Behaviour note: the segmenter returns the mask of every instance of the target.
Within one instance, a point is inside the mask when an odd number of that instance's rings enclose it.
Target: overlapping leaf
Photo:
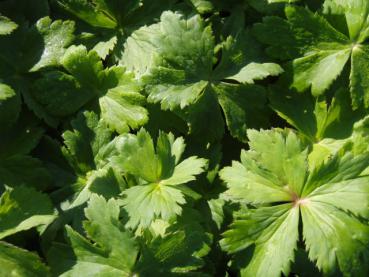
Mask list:
[[[342,1],[337,4],[332,1],[326,1],[325,8],[329,13],[345,15],[348,33],[337,24],[331,23],[326,15],[315,14],[306,8],[294,6],[288,6],[285,10],[287,21],[277,17],[265,17],[262,24],[256,24],[255,32],[260,40],[270,45],[267,52],[272,56],[284,59],[292,59],[293,87],[302,92],[311,87],[312,94],[316,96],[324,93],[341,73],[345,65],[350,61],[351,65],[350,84],[350,91],[353,107],[369,106],[368,82],[365,71],[368,50],[366,40],[368,33],[368,6],[366,1]]]
[[[101,116],[106,122],[110,128],[120,133],[124,133],[142,125],[147,122],[147,112],[143,105],[145,101],[144,97],[140,94],[140,88],[133,79],[132,75],[125,72],[122,67],[112,67],[108,69],[104,69],[101,61],[96,52],[92,51],[88,52],[84,46],[74,46],[69,48],[62,59],[62,64],[69,74],[59,71],[48,72],[33,85],[33,97],[43,106],[39,107],[47,112],[46,121],[49,117],[54,118],[66,116],[76,112],[83,106],[94,99],[98,99],[101,111]],[[62,89],[63,93],[59,93]]]
[[[260,86],[252,85],[254,81],[270,76],[279,75],[282,71],[277,64],[255,62],[254,57],[244,54],[252,48],[250,35],[242,30],[236,37],[229,37],[223,46],[222,58],[217,66],[213,71],[213,64],[215,57],[215,41],[210,27],[198,16],[184,18],[181,14],[169,12],[163,12],[160,23],[145,27],[132,34],[132,38],[128,40],[124,57],[143,55],[144,59],[126,61],[127,66],[141,74],[148,72],[143,79],[148,93],[148,101],[155,103],[160,102],[162,107],[179,113],[178,109],[183,110],[182,115],[188,120],[193,133],[200,132],[198,119],[209,118],[207,127],[202,129],[201,134],[212,139],[221,137],[224,131],[222,127],[223,121],[219,104],[226,115],[226,121],[232,135],[241,140],[245,140],[246,123],[252,124],[251,118],[257,113],[261,114],[265,104],[265,92]],[[234,84],[226,80],[232,80],[238,84]]]
[[[93,192],[101,194],[107,197],[118,194],[120,190],[120,186],[126,185],[120,176],[100,155],[102,150],[110,141],[112,134],[103,121],[99,120],[98,116],[91,112],[85,112],[72,121],[73,131],[67,131],[63,134],[65,147],[62,149],[65,157],[70,165],[74,169],[76,191],[71,197],[71,202],[68,208],[70,209],[86,203]],[[68,184],[71,186],[74,184]]]
[[[241,163],[236,162],[230,167],[224,168],[219,175],[227,183],[228,189],[225,193],[228,199],[245,204],[252,204],[256,208],[251,208],[245,213],[240,213],[225,234],[221,243],[224,249],[231,253],[246,249],[252,252],[252,257],[241,270],[242,276],[279,276],[282,271],[287,276],[290,271],[290,266],[299,239],[298,224],[301,210],[302,232],[309,256],[326,275],[340,271],[346,273],[364,274],[366,269],[356,265],[364,263],[368,256],[367,244],[369,240],[369,226],[359,218],[368,218],[369,192],[368,176],[359,176],[368,165],[369,159],[368,152],[355,156],[349,152],[337,154],[324,162],[311,166],[308,162],[308,151],[292,131],[269,130],[271,131],[249,131],[250,150],[242,153]],[[350,230],[347,226],[353,226]]]
[[[185,146],[183,138],[176,138],[171,134],[160,133],[155,148],[151,135],[142,128],[136,135],[127,135],[116,138],[112,143],[115,153],[110,154],[112,163],[117,168],[121,168],[123,172],[133,175],[135,179],[134,185],[123,192],[124,197],[123,204],[130,217],[128,225],[134,227],[138,225],[144,227],[148,227],[154,219],[159,218],[168,220],[177,215],[181,214],[182,210],[181,206],[186,203],[185,195],[191,195],[196,194],[188,187],[183,185],[196,179],[195,176],[203,172],[206,164],[206,160],[193,156],[181,161],[181,157],[183,153]]]

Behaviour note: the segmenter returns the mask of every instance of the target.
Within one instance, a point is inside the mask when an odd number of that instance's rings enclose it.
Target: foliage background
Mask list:
[[[163,0],[0,0],[0,275],[31,276],[178,276],[315,276],[324,275],[367,276],[369,229],[368,225],[369,179],[368,144],[369,66],[369,4],[363,0],[322,1],[318,0],[189,0],[185,1]],[[316,222],[306,220],[302,207],[293,222],[284,221],[288,227],[277,243],[273,240],[283,226],[278,209],[281,203],[295,204],[317,188],[329,195],[321,201],[329,206],[316,207]],[[321,226],[322,236],[315,230],[308,225]],[[297,190],[286,195],[284,185]],[[329,209],[336,217],[327,218]]]

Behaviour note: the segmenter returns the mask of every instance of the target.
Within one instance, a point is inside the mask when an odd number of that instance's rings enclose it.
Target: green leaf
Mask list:
[[[244,142],[247,142],[247,128],[267,126],[269,121],[268,112],[266,109],[266,95],[265,91],[261,86],[255,85],[238,85],[222,83],[212,87],[218,96],[219,103],[223,110],[228,128],[233,136]]]
[[[21,100],[20,95],[13,90],[10,86],[3,84],[0,83],[0,122],[1,126],[0,129],[7,127],[16,121],[19,115],[21,108]]]
[[[368,83],[365,72],[367,52],[364,42],[369,34],[369,24],[367,12],[369,7],[365,1],[351,1],[339,2],[326,1],[324,6],[327,13],[332,13],[332,16],[315,14],[306,8],[294,6],[287,6],[285,10],[287,21],[273,17],[265,18],[264,23],[255,25],[255,33],[262,42],[270,45],[268,51],[271,55],[284,59],[292,59],[292,72],[293,79],[292,86],[301,92],[311,88],[312,93],[315,97],[326,92],[340,75],[343,69],[351,58],[350,90],[352,101],[352,106],[356,109],[362,106],[368,107],[369,103],[368,88]],[[338,21],[330,20],[344,14],[348,30],[348,34],[337,24],[330,24]],[[281,36],[276,36],[277,32]]]
[[[190,17],[188,20],[182,19],[182,15],[169,12],[166,12],[161,15],[160,34],[156,39],[156,47],[163,45],[157,49],[158,55],[163,62],[159,66],[152,69],[150,76],[146,78],[145,82],[149,84],[148,89],[149,95],[148,100],[151,102],[161,102],[163,108],[172,110],[176,107],[184,108],[198,99],[201,93],[207,85],[212,68],[212,60],[214,45],[214,40],[210,28],[205,28],[204,23],[199,16]],[[185,46],[178,49],[177,45]]]
[[[105,197],[110,197],[118,195],[121,189],[127,185],[120,175],[118,170],[108,164],[108,160],[109,153],[105,150],[112,138],[112,133],[105,122],[98,117],[94,112],[85,112],[79,114],[76,119],[72,121],[73,131],[67,130],[63,135],[65,147],[62,148],[63,153],[69,164],[73,168],[78,187],[73,189],[73,193],[70,197],[67,210],[82,205],[87,202],[93,193],[97,193]],[[77,184],[67,184],[70,186]]]
[[[327,90],[335,79],[339,76],[350,56],[350,49],[342,49],[334,50],[320,51],[317,53],[294,60],[293,65],[294,76],[293,87],[300,91],[303,91],[307,89],[311,86],[312,95],[316,96],[320,95]]]
[[[129,70],[135,73],[135,77],[140,77],[148,73],[154,64],[156,53],[155,37],[160,35],[160,24],[156,23],[149,26],[144,26],[133,32],[127,39],[124,45],[124,51],[120,63]]]
[[[42,55],[38,63],[34,65],[31,69],[31,71],[36,71],[44,67],[51,66],[56,66],[60,64],[60,61],[63,56],[66,49],[72,42],[74,39],[73,31],[74,32],[74,21],[63,21],[59,20],[53,21],[48,17],[44,17],[36,23],[36,28],[43,38],[44,47]]]
[[[82,1],[78,0],[58,0],[58,3],[65,9],[88,23],[93,26],[98,27],[112,29],[116,27],[117,25],[116,19],[111,17],[110,15],[105,13],[105,11],[100,9],[96,4],[91,1],[83,0]]]
[[[5,129],[6,131],[2,132],[0,136],[0,155],[1,159],[6,159],[6,158],[18,155],[27,155],[38,145],[40,140],[44,133],[44,129],[40,126],[40,122],[33,116],[29,113],[24,112],[20,114],[18,121],[9,128]]]
[[[91,276],[110,276],[114,275],[125,276],[130,276],[133,272],[138,252],[137,246],[131,234],[125,230],[119,220],[119,215],[120,211],[117,201],[113,199],[106,201],[102,196],[93,195],[85,211],[86,216],[88,220],[83,224],[89,239],[93,240],[96,244],[95,245],[68,226],[66,228],[69,245],[55,244],[51,249],[48,255],[48,259],[53,269],[57,271],[58,276],[76,276],[87,273]],[[73,264],[72,268],[69,263]]]
[[[235,220],[230,229],[223,234],[224,238],[221,242],[222,248],[231,253],[247,248],[254,245],[251,259],[246,268],[241,270],[241,276],[278,276],[282,273],[288,275],[290,271],[290,264],[294,257],[294,251],[297,246],[298,235],[299,209],[289,204],[284,204],[271,207],[260,208],[252,211]]]
[[[333,90],[334,94],[332,99],[321,98],[315,99],[309,92],[299,93],[292,91],[284,90],[282,84],[274,86],[269,96],[272,108],[283,118],[305,136],[313,142],[319,142],[325,138],[344,139],[351,135],[354,123],[363,116],[363,111],[359,110],[353,110],[350,101],[348,90],[343,88],[344,84],[340,83],[337,90]]]
[[[180,274],[195,275],[203,275],[197,271],[204,266],[204,262],[203,257],[209,253],[211,240],[209,235],[199,223],[201,216],[193,211],[187,210],[184,214],[184,218],[178,222],[169,227],[162,236],[158,236],[144,246],[142,250],[142,256],[137,265],[138,272],[144,276],[153,274],[158,275],[162,274],[167,275],[176,275]]]
[[[258,49],[254,46],[249,32],[241,32],[234,37],[228,37],[227,41],[220,45],[222,50],[222,56],[217,66],[212,66],[217,58],[215,54],[217,50],[212,31],[198,15],[186,18],[180,14],[171,12],[164,12],[159,23],[148,28],[144,28],[133,34],[133,38],[127,42],[128,46],[127,54],[133,53],[137,57],[141,52],[146,59],[141,62],[133,63],[131,68],[140,73],[148,95],[148,101],[161,104],[162,109],[174,111],[188,122],[191,133],[195,136],[207,134],[209,141],[220,139],[223,134],[220,128],[223,123],[217,103],[221,106],[226,116],[226,122],[233,136],[245,142],[245,124],[251,123],[249,112],[256,109],[259,113],[260,106],[265,107],[262,93],[249,101],[240,96],[241,91],[248,89],[236,83],[253,83],[268,76],[275,76],[283,72],[279,65],[262,62],[258,54]],[[212,124],[208,131],[200,132],[200,123],[195,119],[206,118],[211,114],[213,119],[209,120]],[[146,46],[145,50],[139,50]]]
[[[286,189],[269,181],[267,177],[271,174],[261,168],[258,168],[258,165],[243,151],[243,163],[233,162],[231,167],[226,167],[221,170],[219,174],[222,180],[227,183],[228,190],[226,191],[225,196],[235,201],[246,201],[250,203],[271,203],[279,201],[287,201],[292,198]],[[250,171],[250,169],[256,172]]]
[[[72,121],[73,131],[66,131],[63,135],[65,145],[64,152],[69,161],[76,171],[78,173],[86,174],[87,172],[96,168],[95,160],[95,156],[98,155],[99,150],[110,141],[112,133],[106,126],[106,124],[100,120],[96,114],[92,112],[85,112],[79,114],[76,119]]]
[[[62,59],[62,63],[69,74],[59,71],[55,71],[44,73],[42,78],[38,79],[33,86],[33,96],[43,107],[47,113],[56,117],[64,117],[74,113],[87,104],[96,98],[98,98],[101,111],[101,116],[111,129],[120,133],[128,132],[130,128],[135,129],[143,125],[147,122],[147,111],[143,106],[146,102],[144,97],[140,93],[141,88],[133,78],[133,75],[126,72],[124,68],[117,66],[105,69],[98,55],[95,51],[88,52],[85,46],[71,46],[66,52]],[[63,89],[63,93],[59,92]]]
[[[145,228],[149,226],[155,218],[160,218],[167,221],[172,218],[182,213],[181,205],[185,205],[186,201],[183,194],[180,189],[164,184],[149,184],[145,185],[132,187],[124,191],[124,196],[126,197],[123,201],[124,208],[126,209],[130,217],[128,224],[128,226],[133,227],[139,225]]]
[[[49,185],[50,181],[50,176],[48,172],[40,160],[26,155],[16,155],[6,158],[2,158],[0,161],[0,187],[3,187],[3,185],[13,186],[17,186],[24,185],[31,186],[40,189],[45,189]]]
[[[0,36],[0,60],[2,65],[0,69],[4,69],[11,74],[18,73],[25,73],[29,71],[40,59],[42,55],[44,46],[43,38],[34,25],[23,24],[18,26],[18,28],[9,35],[4,36]]]
[[[339,267],[343,273],[350,274],[365,275],[365,267],[359,266],[366,263],[361,256],[363,252],[367,251],[367,246],[369,239],[369,226],[332,205],[322,202],[317,197],[316,202],[313,195],[310,203],[301,207],[301,212],[303,223],[303,233],[306,246],[309,251],[309,258],[316,261],[318,268],[326,274],[333,274]],[[349,199],[359,206],[359,202],[355,202],[356,198]],[[368,195],[367,191],[365,195]],[[335,197],[336,195],[330,195]]]
[[[68,48],[61,61],[62,64],[71,75],[81,84],[91,89],[99,95],[99,87],[100,89],[103,77],[103,66],[101,61],[99,57],[95,51],[87,51],[86,47],[82,46],[74,46],[74,45]]]
[[[136,129],[145,124],[148,120],[148,112],[143,106],[146,102],[145,97],[139,93],[140,89],[136,82],[133,80],[133,76],[125,72],[122,68],[117,67],[110,70],[115,70],[116,74],[119,79],[120,85],[111,89],[102,97],[99,100],[101,111],[101,116],[109,126],[120,134],[128,132],[130,129]]]
[[[0,274],[5,276],[10,273],[14,276],[44,277],[50,276],[48,268],[42,263],[40,259],[37,255],[17,247],[10,244],[4,242],[0,242]]]
[[[116,154],[112,154],[111,161],[116,168],[121,168],[123,172],[128,173],[134,176],[136,180],[136,185],[127,189],[122,193],[125,197],[122,202],[130,217],[128,225],[134,227],[140,225],[144,227],[148,227],[154,219],[159,218],[168,220],[177,215],[181,214],[182,210],[181,205],[186,203],[184,195],[188,193],[187,190],[192,191],[186,187],[182,188],[182,185],[196,179],[195,176],[203,172],[207,161],[193,156],[179,162],[185,146],[183,138],[174,139],[174,135],[160,132],[155,150],[153,141],[149,133],[142,129],[135,135],[128,134],[113,141],[116,148]]]
[[[262,131],[258,132],[254,130],[247,131],[250,142],[250,149],[258,153],[260,153],[258,158],[262,167],[265,168],[278,178],[281,186],[288,185],[292,190],[298,193],[302,190],[306,175],[305,171],[306,167],[307,151],[296,134],[290,131],[285,133],[276,131]]]
[[[4,16],[0,16],[0,35],[8,35],[12,33],[16,28],[17,30],[18,25],[14,22],[12,21],[8,18]]]
[[[36,227],[50,224],[56,217],[51,201],[47,196],[33,189],[22,186],[7,190],[1,195],[0,202],[0,239],[16,233]]]
[[[368,18],[369,6],[367,2],[360,0],[335,1],[329,0],[325,0],[323,7],[325,13],[336,15],[344,15],[346,20],[349,36],[352,40],[356,40],[360,43],[364,42],[367,37],[368,39],[369,23]]]
[[[368,176],[361,176],[369,162],[369,152],[356,155],[343,148],[334,155],[327,155],[323,162],[309,163],[308,160],[314,151],[314,147],[309,147],[304,150],[304,144],[292,131],[275,129],[266,131],[256,131],[252,130],[248,131],[250,150],[241,154],[241,163],[233,162],[232,166],[224,168],[220,173],[220,177],[227,183],[228,189],[223,196],[240,205],[241,209],[235,215],[235,219],[223,236],[221,243],[223,249],[230,253],[237,253],[235,259],[242,276],[279,276],[282,271],[284,275],[290,274],[290,262],[293,261],[297,243],[304,243],[298,238],[302,235],[310,258],[324,274],[344,274],[367,275],[367,267],[361,265],[368,262],[367,248],[369,227],[367,223],[369,200],[369,183]],[[300,236],[299,215],[301,211],[302,234]],[[249,205],[248,210],[245,205]]]
[[[45,72],[42,76],[43,77],[38,79],[32,84],[31,91],[35,101],[40,104],[47,114],[57,118],[67,116],[73,114],[83,107],[83,106],[96,97],[96,94],[92,91],[81,87],[77,80],[72,76],[60,71],[53,71],[49,72]]]
[[[366,45],[359,45],[354,47],[352,51],[351,62],[350,86],[351,98],[353,99],[354,107],[358,107],[361,103],[365,103],[365,107],[369,107],[369,79],[367,76],[365,69],[367,65],[367,61],[369,57],[369,47]]]

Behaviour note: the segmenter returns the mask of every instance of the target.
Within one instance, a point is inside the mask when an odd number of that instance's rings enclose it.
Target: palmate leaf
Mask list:
[[[120,209],[117,201],[113,199],[106,201],[102,196],[93,195],[85,211],[86,216],[88,220],[84,222],[84,228],[89,239],[95,241],[95,245],[68,226],[66,228],[67,232],[66,235],[69,245],[60,244],[56,243],[51,249],[48,256],[49,261],[55,274],[59,276],[78,276],[81,274],[88,274],[91,276],[132,276],[138,252],[138,247],[131,233],[125,230],[119,220]]]
[[[269,44],[268,53],[272,56],[283,59],[292,59],[292,69],[293,81],[292,86],[299,91],[303,91],[311,87],[312,94],[316,96],[324,93],[341,73],[345,65],[351,60],[350,91],[353,107],[356,108],[369,105],[368,81],[364,70],[368,54],[368,46],[365,41],[368,36],[368,14],[369,6],[364,0],[340,2],[326,1],[325,8],[330,13],[344,15],[348,29],[348,33],[331,23],[328,16],[315,14],[306,8],[294,6],[288,6],[285,10],[287,21],[276,17],[265,17],[262,23],[256,24],[255,33],[262,42]]]
[[[325,274],[331,274],[340,271],[344,274],[365,274],[366,268],[357,265],[366,263],[368,258],[369,226],[366,222],[368,218],[369,192],[369,177],[360,175],[369,164],[369,153],[354,155],[350,152],[340,152],[320,163],[311,165],[308,161],[310,150],[306,149],[298,137],[292,131],[275,129],[266,131],[249,131],[250,150],[241,154],[241,163],[236,162],[230,167],[224,168],[220,173],[221,178],[226,182],[228,189],[224,194],[229,200],[238,202],[242,205],[251,204],[255,207],[240,211],[221,241],[222,247],[231,254],[245,249],[252,252],[251,257],[241,269],[241,276],[279,276],[281,272],[287,276],[290,271],[290,264],[294,257],[294,250],[299,237],[298,226],[301,210],[302,233],[310,259],[316,262],[319,269]]]
[[[204,228],[201,224],[203,220],[200,213],[195,210],[189,209],[185,209],[182,217],[166,227],[163,234],[157,235],[149,242],[143,246],[141,251],[142,257],[137,264],[137,270],[141,276],[163,275],[174,276],[180,274],[200,276],[209,276],[198,271],[206,264],[202,258],[208,254],[210,250],[210,245],[212,241],[212,236],[206,232]]]
[[[271,107],[277,112],[279,116],[286,120],[289,124],[295,127],[300,133],[313,142],[318,142],[326,138],[337,139],[344,139],[350,136],[355,122],[361,119],[366,113],[362,110],[354,110],[351,105],[350,97],[348,89],[344,88],[344,83],[339,82],[339,86],[332,88],[333,97],[324,97],[314,98],[310,92],[306,91],[302,93],[297,93],[294,91],[284,89],[284,83],[273,86],[269,98],[271,103]]]
[[[145,103],[145,99],[140,93],[140,86],[133,80],[133,75],[126,72],[125,69],[119,66],[114,66],[104,70],[102,62],[95,51],[88,52],[85,46],[72,46],[67,51],[63,57],[61,63],[69,74],[59,71],[54,71],[45,73],[42,78],[38,79],[33,86],[32,93],[33,97],[42,105],[47,114],[58,118],[67,116],[74,113],[89,102],[98,99],[101,111],[101,116],[112,130],[116,130],[119,133],[124,133],[136,128],[146,123],[148,119],[148,112],[143,106]],[[59,90],[63,90],[62,95]]]
[[[95,0],[89,1],[85,0],[81,1],[77,0],[57,0],[58,4],[66,10],[89,25],[95,27],[92,30],[96,36],[94,40],[95,45],[93,49],[97,52],[102,59],[105,59],[110,52],[118,60],[122,61],[121,56],[125,39],[131,32],[140,27],[154,22],[156,17],[159,17],[162,11],[169,8],[173,4],[168,0],[162,0],[153,2],[146,0],[131,0],[127,1],[107,0]],[[100,32],[104,32],[103,38],[105,39],[101,40]]]
[[[114,199],[106,200],[102,196],[93,195],[90,200],[85,210],[86,220],[83,225],[87,238],[78,233],[70,227],[66,226],[66,238],[68,244],[54,243],[47,256],[54,275],[61,276],[76,276],[87,273],[92,276],[131,276],[136,274],[140,276],[150,276],[154,274],[164,274],[170,276],[178,274],[185,274],[201,268],[204,264],[201,258],[208,253],[211,239],[198,222],[192,220],[200,215],[187,212],[184,218],[173,224],[161,235],[146,241],[134,238],[132,232],[124,228],[123,221],[120,217],[120,208],[119,201]]]
[[[143,227],[148,227],[154,219],[159,218],[168,220],[177,215],[181,214],[182,210],[181,206],[186,203],[185,195],[194,193],[190,188],[182,186],[185,184],[196,179],[195,176],[203,172],[206,164],[206,160],[193,156],[181,161],[181,157],[185,147],[183,138],[176,138],[171,134],[160,133],[155,148],[154,143],[149,133],[142,129],[135,135],[126,135],[117,138],[111,143],[115,150],[110,159],[114,167],[119,168],[124,172],[134,176],[136,180],[136,184],[123,192],[124,198],[122,202],[130,217],[128,226],[135,227],[139,225]]]
[[[76,183],[68,186],[77,185],[78,189],[74,189],[74,193],[70,197],[69,209],[85,204],[93,193],[97,193],[106,197],[110,197],[119,194],[121,185],[123,188],[126,184],[117,171],[107,163],[107,157],[104,156],[104,147],[107,146],[112,138],[112,133],[105,122],[98,117],[94,112],[85,112],[79,114],[76,119],[72,121],[73,130],[66,131],[63,135],[65,145],[62,149],[63,154],[74,172]]]
[[[220,106],[226,115],[226,123],[232,135],[241,140],[246,140],[246,124],[257,126],[261,123],[250,120],[255,113],[264,115],[265,109],[265,92],[262,87],[253,84],[255,80],[259,80],[269,76],[275,76],[283,72],[279,65],[261,62],[255,57],[246,53],[254,47],[249,33],[242,31],[234,37],[229,37],[222,47],[222,57],[217,67],[213,69],[216,47],[212,31],[199,16],[185,17],[178,13],[163,12],[160,23],[139,29],[128,39],[123,56],[128,59],[125,63],[128,68],[138,73],[146,87],[149,102],[160,103],[163,109],[174,111],[187,121],[192,133],[210,140],[219,139],[224,132]],[[200,128],[199,118],[209,118],[206,130]],[[265,118],[260,117],[260,121],[265,124]],[[134,59],[131,57],[139,57],[141,54],[143,58]]]
[[[44,67],[55,66],[59,65],[62,57],[66,49],[74,40],[74,22],[66,20],[67,21],[57,20],[53,21],[48,17],[43,17],[37,21],[35,25],[29,26],[26,24],[21,25],[13,32],[9,35],[0,37],[1,47],[0,46],[1,52],[0,59],[7,64],[10,68],[14,68],[17,73],[25,73],[28,71],[37,71]]]

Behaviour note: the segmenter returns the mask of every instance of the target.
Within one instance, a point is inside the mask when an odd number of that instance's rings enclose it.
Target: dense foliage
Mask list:
[[[369,2],[364,0],[42,0],[0,0],[0,276],[40,277],[47,276],[238,276],[252,277],[305,276],[369,276]]]

